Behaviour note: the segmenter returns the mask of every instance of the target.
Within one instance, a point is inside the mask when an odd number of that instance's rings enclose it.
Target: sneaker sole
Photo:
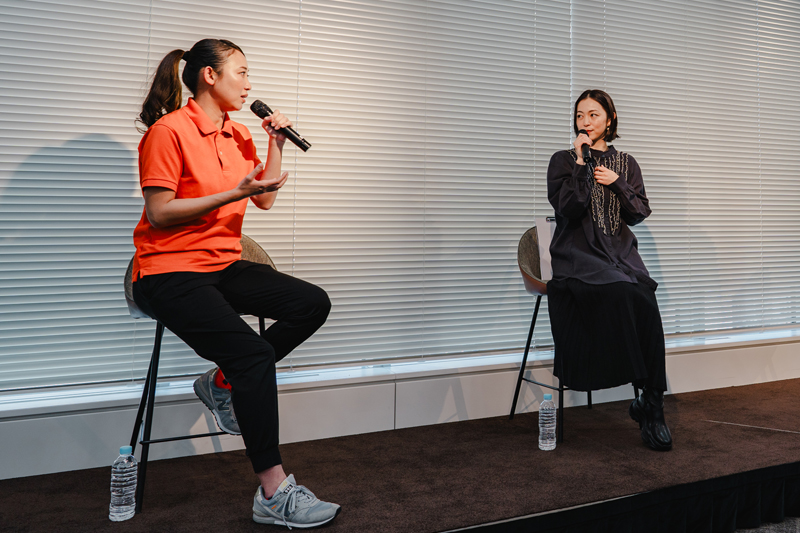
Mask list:
[[[193,388],[195,393],[201,401],[209,410],[212,414],[219,429],[228,434],[238,436],[242,434],[225,427],[221,422],[220,418],[217,412],[213,407],[214,405],[213,400],[199,384],[199,381],[194,381]]]
[[[277,525],[283,526],[287,524],[292,528],[304,529],[317,527],[328,523],[338,516],[341,511],[341,506],[336,511],[334,515],[327,519],[319,522],[311,523],[296,523],[289,521],[285,522],[281,519],[275,518],[271,516],[261,514],[254,512],[253,515],[253,520],[258,523],[262,524]]]

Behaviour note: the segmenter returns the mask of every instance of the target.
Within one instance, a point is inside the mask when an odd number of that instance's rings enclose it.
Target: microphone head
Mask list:
[[[272,111],[266,104],[259,100],[255,100],[250,107],[251,111],[259,117],[263,119],[271,115]]]
[[[578,131],[579,136],[580,134],[584,134],[588,135],[588,134],[587,130],[583,129],[582,129]]]

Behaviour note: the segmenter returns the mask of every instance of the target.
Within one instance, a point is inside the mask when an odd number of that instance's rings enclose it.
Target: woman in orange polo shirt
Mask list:
[[[202,357],[218,364],[229,384],[237,415],[221,421],[219,413],[231,405],[225,389],[219,387],[220,373],[212,369],[195,383],[195,391],[214,412],[222,428],[235,433],[239,428],[260,485],[253,503],[253,518],[256,522],[309,528],[329,522],[339,513],[339,505],[321,501],[284,472],[278,446],[278,414],[275,364],[324,324],[331,306],[325,290],[262,265],[241,260],[241,229],[248,198],[260,209],[270,209],[289,174],[280,170],[282,149],[286,138],[279,130],[292,124],[279,110],[261,123],[270,138],[264,162],[259,159],[248,128],[229,119],[228,112],[241,110],[250,89],[247,60],[239,47],[228,41],[204,38],[188,51],[172,50],[160,63],[138,119],[146,130],[139,146],[140,181],[145,202],[144,213],[134,232],[135,252],[133,294],[138,305],[188,344]],[[276,320],[262,337],[242,320],[240,312]],[[181,79],[194,95],[183,108]],[[181,59],[186,62],[180,79],[178,75]]]

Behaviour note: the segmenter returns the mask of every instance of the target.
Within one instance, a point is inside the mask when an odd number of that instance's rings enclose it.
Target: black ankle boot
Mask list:
[[[651,448],[657,451],[669,451],[672,447],[672,437],[664,419],[663,406],[663,391],[655,390],[646,386],[640,396],[632,402],[629,411],[631,418],[640,424],[642,440]]]

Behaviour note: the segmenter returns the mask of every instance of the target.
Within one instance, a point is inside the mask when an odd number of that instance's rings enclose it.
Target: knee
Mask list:
[[[331,307],[331,302],[329,297],[325,290],[317,286],[313,286],[313,289],[309,291],[306,302],[308,306],[309,315],[318,319],[320,323],[324,323],[330,313]]]

